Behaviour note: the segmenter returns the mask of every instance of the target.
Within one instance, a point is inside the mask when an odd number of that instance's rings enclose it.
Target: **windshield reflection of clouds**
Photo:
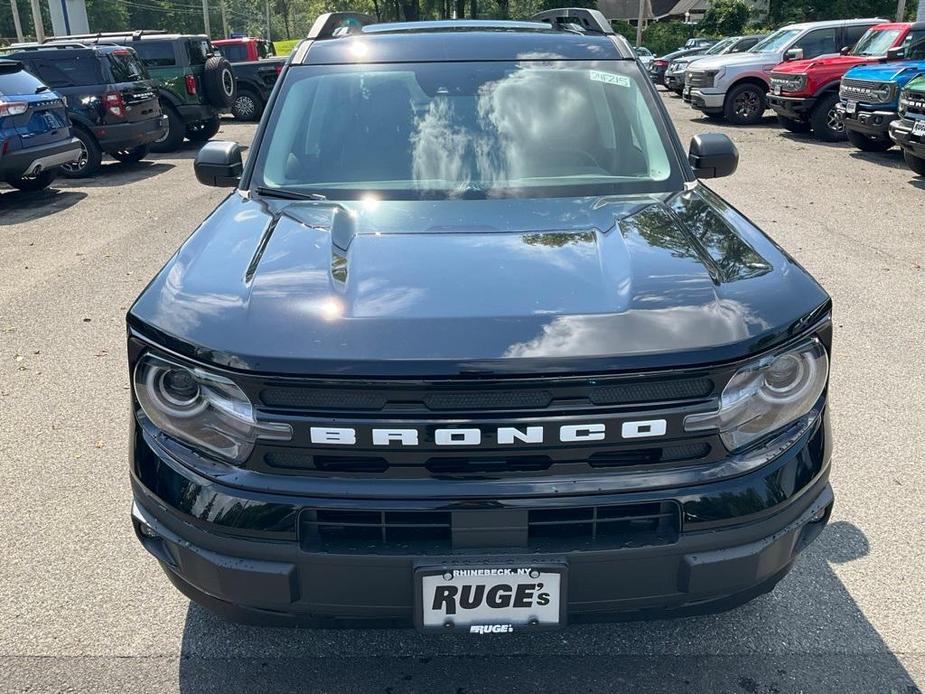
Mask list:
[[[413,177],[418,188],[430,188],[434,181],[454,182],[453,192],[460,194],[471,188],[481,188],[531,177],[553,176],[562,171],[563,158],[576,160],[577,167],[567,165],[566,170],[606,176],[607,172],[597,166],[592,156],[580,153],[582,135],[576,132],[576,124],[584,124],[579,130],[590,131],[594,108],[587,90],[571,75],[552,71],[520,70],[495,81],[482,84],[475,99],[476,129],[467,125],[473,114],[464,113],[464,103],[439,92],[430,102],[423,116],[415,119],[414,130],[411,135]]]

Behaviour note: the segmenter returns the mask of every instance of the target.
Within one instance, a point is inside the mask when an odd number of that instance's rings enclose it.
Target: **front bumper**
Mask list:
[[[666,74],[664,80],[664,85],[669,89],[673,91],[682,91],[684,87],[684,72],[678,73]]]
[[[0,180],[15,180],[27,176],[34,176],[42,171],[51,169],[75,161],[81,152],[81,142],[72,136],[60,141],[38,147],[32,147],[8,153],[0,157]]]
[[[925,159],[925,136],[916,136],[912,134],[912,130],[914,121],[910,119],[899,119],[891,122],[889,126],[889,134],[891,139],[904,150],[917,157]]]
[[[135,122],[97,127],[94,132],[104,152],[113,152],[131,149],[148,144],[159,139],[168,131],[168,120],[166,115],[161,115],[156,117]]]
[[[722,111],[725,101],[725,92],[711,90],[707,90],[703,88],[691,88],[689,98],[692,108],[706,112],[717,112]]]
[[[420,563],[476,562],[481,559],[520,564],[554,560],[568,564],[566,603],[569,620],[616,612],[642,616],[708,611],[734,606],[770,589],[788,570],[797,554],[819,534],[828,518],[834,498],[828,482],[829,428],[826,414],[788,450],[760,468],[740,477],[686,487],[578,496],[557,496],[554,483],[544,496],[442,502],[431,498],[389,498],[386,483],[378,496],[366,484],[362,496],[325,497],[320,486],[318,496],[269,494],[258,490],[242,490],[201,475],[180,462],[136,424],[133,440],[133,522],[140,541],[160,562],[176,586],[198,602],[236,619],[271,621],[328,618],[391,619],[411,624],[414,601],[413,568]],[[303,516],[321,509],[354,510],[445,510],[476,515],[490,523],[493,513],[527,509],[550,509],[578,503],[606,503],[635,504],[658,502],[676,504],[680,512],[680,531],[672,543],[544,553],[526,549],[472,546],[436,554],[352,550],[337,552],[316,549],[305,541]],[[445,484],[480,485],[480,480],[449,481]]]
[[[768,94],[767,99],[768,106],[781,116],[792,120],[803,121],[807,120],[817,101],[815,97],[794,97]]]
[[[889,139],[889,124],[898,117],[896,111],[863,111],[859,110],[854,113],[848,113],[844,103],[839,103],[836,107],[837,112],[844,122],[846,129],[857,132],[874,139],[885,140]]]

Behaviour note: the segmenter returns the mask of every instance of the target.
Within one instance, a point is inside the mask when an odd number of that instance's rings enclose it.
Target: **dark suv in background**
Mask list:
[[[70,124],[63,99],[35,77],[26,72],[22,62],[0,59],[0,180],[20,190],[31,191],[44,189],[56,178],[60,166],[76,160],[81,151],[80,142],[71,136]]]
[[[230,63],[215,50],[209,38],[204,35],[187,35],[145,30],[140,31],[67,36],[68,39],[126,46],[135,50],[147,68],[152,78],[157,81],[161,106],[168,120],[167,132],[151,146],[154,152],[168,152],[179,149],[185,137],[193,142],[206,142],[219,131],[219,115],[229,110],[234,102],[236,93],[235,78]]]
[[[147,156],[151,143],[161,137],[166,129],[166,121],[161,112],[155,83],[151,80],[144,66],[132,50],[124,47],[103,45],[90,46],[79,43],[55,41],[14,47],[8,57],[21,61],[27,70],[66,98],[68,113],[73,124],[73,134],[80,141],[82,150],[78,160],[61,168],[64,175],[76,178],[90,177],[99,170],[104,151],[122,162],[136,162]]]

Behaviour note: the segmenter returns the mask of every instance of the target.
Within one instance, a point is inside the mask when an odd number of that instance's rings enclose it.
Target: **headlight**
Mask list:
[[[201,369],[187,367],[147,353],[139,361],[134,369],[133,380],[135,394],[144,413],[159,430],[196,448],[202,449],[232,463],[241,463],[250,455],[257,439],[290,440],[291,428],[288,424],[256,422],[251,402],[240,388],[228,379]]]
[[[738,370],[723,390],[719,409],[714,412],[689,415],[684,420],[685,431],[699,431],[719,429],[722,440],[730,452],[739,449],[789,424],[810,412],[825,388],[828,378],[828,358],[824,348],[815,337],[791,349],[761,359]]]
[[[892,101],[893,93],[893,89],[891,85],[883,84],[871,90],[872,96],[877,100],[876,103],[887,103]]]

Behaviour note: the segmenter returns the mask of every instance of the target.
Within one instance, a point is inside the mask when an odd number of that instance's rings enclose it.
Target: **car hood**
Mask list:
[[[837,55],[824,57],[786,62],[774,67],[774,73],[797,74],[803,74],[815,69],[823,69],[830,71],[847,70],[854,66],[861,64],[867,64],[878,59],[872,57],[850,56]]]
[[[886,81],[907,80],[921,72],[925,72],[925,61],[895,61],[886,63],[877,63],[858,66],[851,69],[843,77],[853,79],[875,81]]]
[[[445,375],[476,371],[502,372],[591,371],[710,363],[747,355],[792,335],[828,304],[828,296],[810,276],[757,229],[703,186],[673,196],[431,201],[329,204],[254,200],[235,192],[181,247],[129,310],[131,331],[196,359],[242,370],[290,374]]]
[[[758,66],[773,66],[779,63],[778,54],[762,53],[751,53],[746,52],[742,53],[718,55],[705,57],[701,56],[696,65],[696,70],[714,70],[722,68]]]

